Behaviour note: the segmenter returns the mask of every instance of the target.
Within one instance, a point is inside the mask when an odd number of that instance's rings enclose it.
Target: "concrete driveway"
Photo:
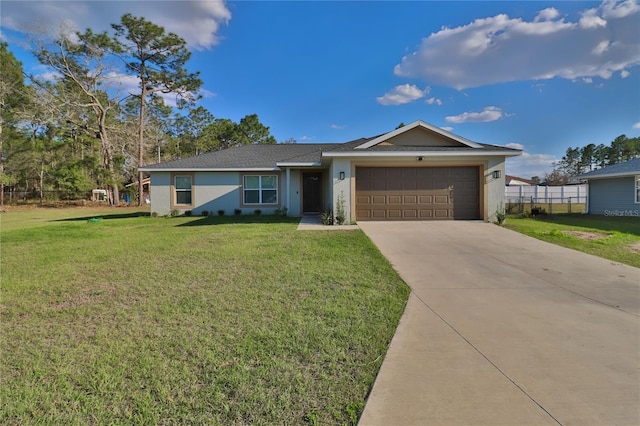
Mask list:
[[[640,425],[640,269],[635,268],[553,245],[487,223],[486,222],[360,222],[360,226],[412,288],[410,299],[361,417],[360,425]]]

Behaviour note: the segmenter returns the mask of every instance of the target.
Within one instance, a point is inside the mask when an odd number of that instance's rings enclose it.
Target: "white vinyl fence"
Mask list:
[[[505,207],[508,213],[529,213],[533,212],[550,213],[582,213],[586,212],[588,189],[586,184],[580,185],[550,186],[505,186]]]

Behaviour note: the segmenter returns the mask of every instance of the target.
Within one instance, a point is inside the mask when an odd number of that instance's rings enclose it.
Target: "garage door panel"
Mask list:
[[[479,167],[416,167],[410,168],[356,167],[356,220],[416,220],[479,219],[479,204]]]
[[[387,197],[382,195],[375,195],[371,197],[371,204],[374,205],[386,205],[386,203]]]
[[[418,210],[411,209],[401,210],[401,216],[406,219],[414,219],[418,218]]]

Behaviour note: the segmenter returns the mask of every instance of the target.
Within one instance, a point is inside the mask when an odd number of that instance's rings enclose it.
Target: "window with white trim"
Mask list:
[[[635,176],[635,192],[636,196],[635,197],[635,201],[636,203],[640,203],[640,175],[636,175],[638,176]]]
[[[275,175],[245,175],[243,178],[243,204],[278,204],[278,177]]]
[[[192,205],[192,176],[188,175],[175,175],[174,178],[175,202],[176,205]]]

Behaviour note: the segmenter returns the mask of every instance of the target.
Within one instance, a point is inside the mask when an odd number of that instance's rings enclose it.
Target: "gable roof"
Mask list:
[[[393,131],[386,133],[366,142],[355,149],[366,149],[387,141],[395,137],[410,131],[416,128],[421,128],[442,136],[468,147],[475,148],[480,148],[482,145],[472,141],[420,120],[418,120],[406,125],[398,128]]]
[[[521,154],[520,150],[493,145],[472,142],[421,121],[418,121],[388,133],[368,138],[363,138],[340,144],[335,143],[313,144],[290,144],[246,145],[205,153],[197,156],[141,167],[139,171],[147,172],[158,171],[267,171],[280,170],[279,167],[305,167],[321,166],[323,158],[343,156],[372,156],[405,156],[409,155],[428,156],[487,155],[517,156]],[[426,129],[454,141],[455,145],[445,146],[417,145],[419,146],[384,144],[383,142],[417,128]]]
[[[640,175],[640,157],[638,157],[627,161],[609,166],[580,175],[578,178],[583,180],[617,177],[623,177],[627,176]]]

